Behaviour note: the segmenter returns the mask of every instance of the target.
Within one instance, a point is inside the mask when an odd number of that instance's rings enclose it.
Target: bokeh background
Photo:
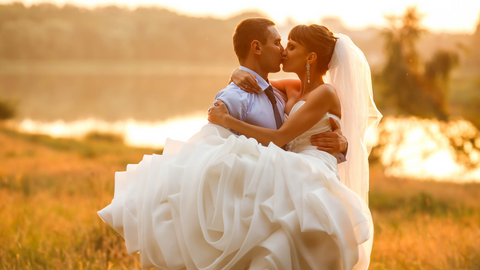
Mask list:
[[[375,225],[375,237],[370,269],[480,269],[480,112],[480,2],[476,1],[348,1],[323,2],[297,1],[285,4],[271,1],[247,1],[233,4],[211,1],[71,1],[26,1],[22,2],[0,1],[0,269],[141,269],[138,254],[127,255],[121,238],[97,217],[96,211],[107,205],[113,197],[113,172],[123,170],[127,164],[139,162],[144,154],[161,153],[165,138],[187,139],[206,123],[206,111],[217,92],[225,87],[232,70],[238,66],[230,38],[238,22],[247,17],[266,17],[275,20],[285,43],[290,29],[297,24],[324,24],[335,32],[349,35],[365,54],[371,66],[375,101],[384,117],[376,134],[370,134],[368,139],[373,148],[370,158],[370,203]],[[296,76],[280,72],[270,75],[272,79]]]

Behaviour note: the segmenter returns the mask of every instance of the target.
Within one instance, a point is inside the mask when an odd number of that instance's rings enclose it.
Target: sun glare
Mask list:
[[[466,168],[456,162],[455,155],[449,141],[448,136],[460,138],[476,131],[472,125],[467,125],[465,121],[452,122],[446,125],[435,120],[421,119],[413,117],[404,119],[388,117],[384,119],[379,127],[379,131],[385,136],[384,149],[381,159],[382,164],[387,168],[386,174],[398,177],[408,177],[420,179],[430,179],[456,181],[478,181],[480,178],[480,169],[466,173]],[[472,151],[471,156],[477,156],[478,152]]]
[[[112,133],[123,136],[127,145],[138,147],[143,147],[162,148],[167,138],[176,140],[185,141],[201,129],[201,127],[207,123],[205,115],[196,114],[189,117],[178,117],[164,121],[154,122],[138,121],[131,119],[124,121],[108,122],[95,119],[89,119],[67,122],[60,120],[52,122],[43,122],[26,119],[15,125],[15,128],[22,132],[33,133],[47,134],[53,137],[61,137],[80,138],[84,137],[90,132],[95,132]]]

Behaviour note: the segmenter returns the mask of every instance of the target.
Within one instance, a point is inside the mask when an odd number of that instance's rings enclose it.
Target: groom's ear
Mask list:
[[[253,40],[251,43],[251,48],[250,48],[253,53],[259,55],[261,54],[261,45],[259,41],[257,40]]]

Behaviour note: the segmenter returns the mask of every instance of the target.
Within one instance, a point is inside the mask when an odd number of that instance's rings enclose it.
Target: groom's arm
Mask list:
[[[311,143],[313,146],[317,146],[317,149],[323,151],[332,153],[336,153],[337,161],[339,163],[345,162],[348,148],[348,142],[345,136],[344,136],[340,127],[334,120],[330,118],[330,120],[332,127],[332,132],[327,132],[321,133],[311,136]]]

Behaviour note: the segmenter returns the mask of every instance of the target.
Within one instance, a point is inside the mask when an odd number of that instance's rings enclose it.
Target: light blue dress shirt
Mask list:
[[[215,99],[224,102],[228,109],[230,114],[237,119],[250,124],[271,129],[277,129],[275,118],[271,103],[265,93],[263,92],[256,94],[252,93],[248,93],[240,89],[237,85],[232,82],[224,89],[218,92]],[[255,75],[259,85],[264,91],[270,84],[266,81],[254,71],[240,65],[240,70],[243,70]],[[276,105],[283,121],[285,102],[280,95],[274,90],[275,97],[277,101]],[[234,133],[238,134],[240,133],[236,132]]]

